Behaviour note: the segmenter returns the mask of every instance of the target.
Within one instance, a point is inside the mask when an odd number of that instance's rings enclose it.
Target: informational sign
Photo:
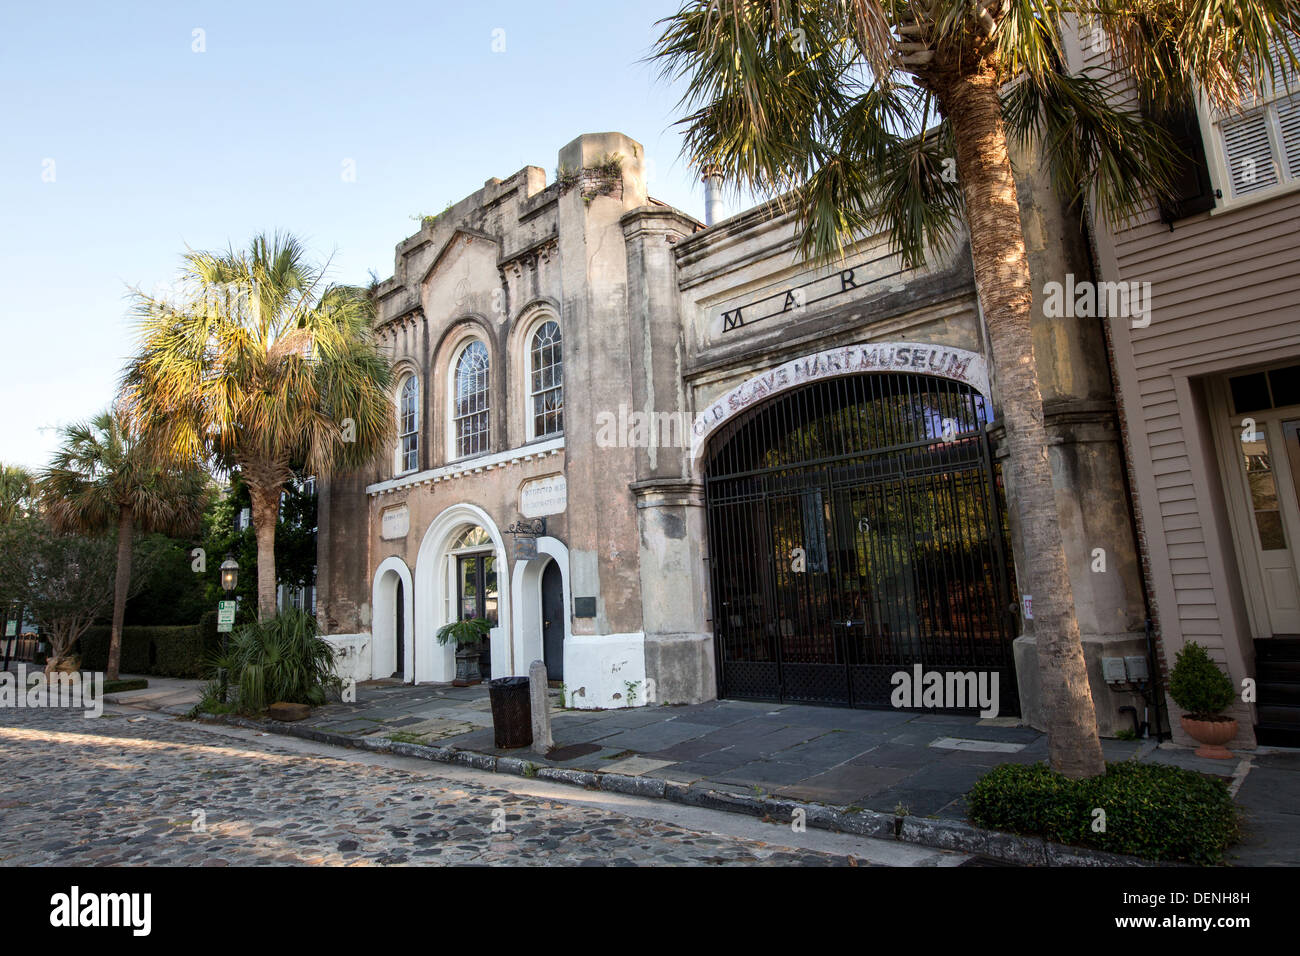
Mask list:
[[[404,505],[383,511],[381,518],[381,535],[383,539],[390,540],[405,537],[409,531],[409,507]]]
[[[237,601],[231,600],[221,600],[218,606],[218,624],[217,629],[219,633],[228,633],[232,631],[235,618]]]
[[[538,553],[536,538],[529,536],[520,536],[515,538],[514,543],[514,555],[517,560],[530,560],[536,558]]]
[[[567,483],[564,475],[554,475],[528,481],[520,487],[520,513],[526,517],[538,517],[563,513],[567,507]]]
[[[1022,595],[1023,615],[1026,620],[1033,620],[1032,596],[1027,594],[1026,595]]]
[[[17,619],[7,621],[5,635],[8,637],[12,637],[16,636],[17,630]]]

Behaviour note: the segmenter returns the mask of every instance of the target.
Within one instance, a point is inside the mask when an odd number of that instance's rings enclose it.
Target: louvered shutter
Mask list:
[[[1215,206],[1213,189],[1207,166],[1204,143],[1198,118],[1194,107],[1187,105],[1178,109],[1162,109],[1148,103],[1143,106],[1143,111],[1152,122],[1164,128],[1180,152],[1173,175],[1173,195],[1161,200],[1159,204],[1162,221],[1171,224],[1178,220],[1207,211]]]
[[[1300,92],[1278,102],[1277,109],[1284,163],[1289,179],[1300,179]]]
[[[1225,162],[1230,178],[1232,197],[1241,197],[1273,187],[1278,184],[1278,175],[1268,131],[1268,122],[1266,110],[1243,116],[1226,118],[1220,122]]]

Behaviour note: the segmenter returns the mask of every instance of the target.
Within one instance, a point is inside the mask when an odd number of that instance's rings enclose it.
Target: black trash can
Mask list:
[[[489,690],[494,730],[495,747],[499,749],[512,749],[530,746],[533,740],[532,729],[530,683],[529,677],[508,677],[489,680]]]

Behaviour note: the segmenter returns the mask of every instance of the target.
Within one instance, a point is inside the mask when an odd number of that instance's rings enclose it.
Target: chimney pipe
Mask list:
[[[721,195],[722,181],[722,169],[715,165],[708,165],[703,169],[702,178],[705,188],[705,209],[704,220],[706,226],[711,226],[723,217],[723,207]]]

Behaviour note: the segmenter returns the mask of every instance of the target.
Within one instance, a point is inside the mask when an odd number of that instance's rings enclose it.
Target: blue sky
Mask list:
[[[135,336],[124,299],[129,285],[149,290],[173,278],[182,250],[243,245],[255,232],[288,229],[305,239],[320,259],[333,254],[332,274],[340,281],[365,282],[370,269],[389,277],[395,244],[418,228],[410,217],[431,212],[527,165],[541,165],[553,179],[558,149],[582,132],[618,130],[645,144],[654,196],[702,217],[702,190],[680,157],[680,135],[672,129],[677,95],[642,60],[656,36],[653,22],[677,10],[677,0],[649,0],[635,4],[558,0],[550,3],[280,2],[138,2],[122,5],[97,2],[7,4],[0,16],[0,315],[5,347],[0,354],[0,461],[40,467],[57,443],[56,427],[106,407]],[[504,30],[505,52],[493,52],[494,30]],[[202,29],[205,52],[193,52],[195,29]],[[354,162],[355,182],[343,181],[347,160]]]

